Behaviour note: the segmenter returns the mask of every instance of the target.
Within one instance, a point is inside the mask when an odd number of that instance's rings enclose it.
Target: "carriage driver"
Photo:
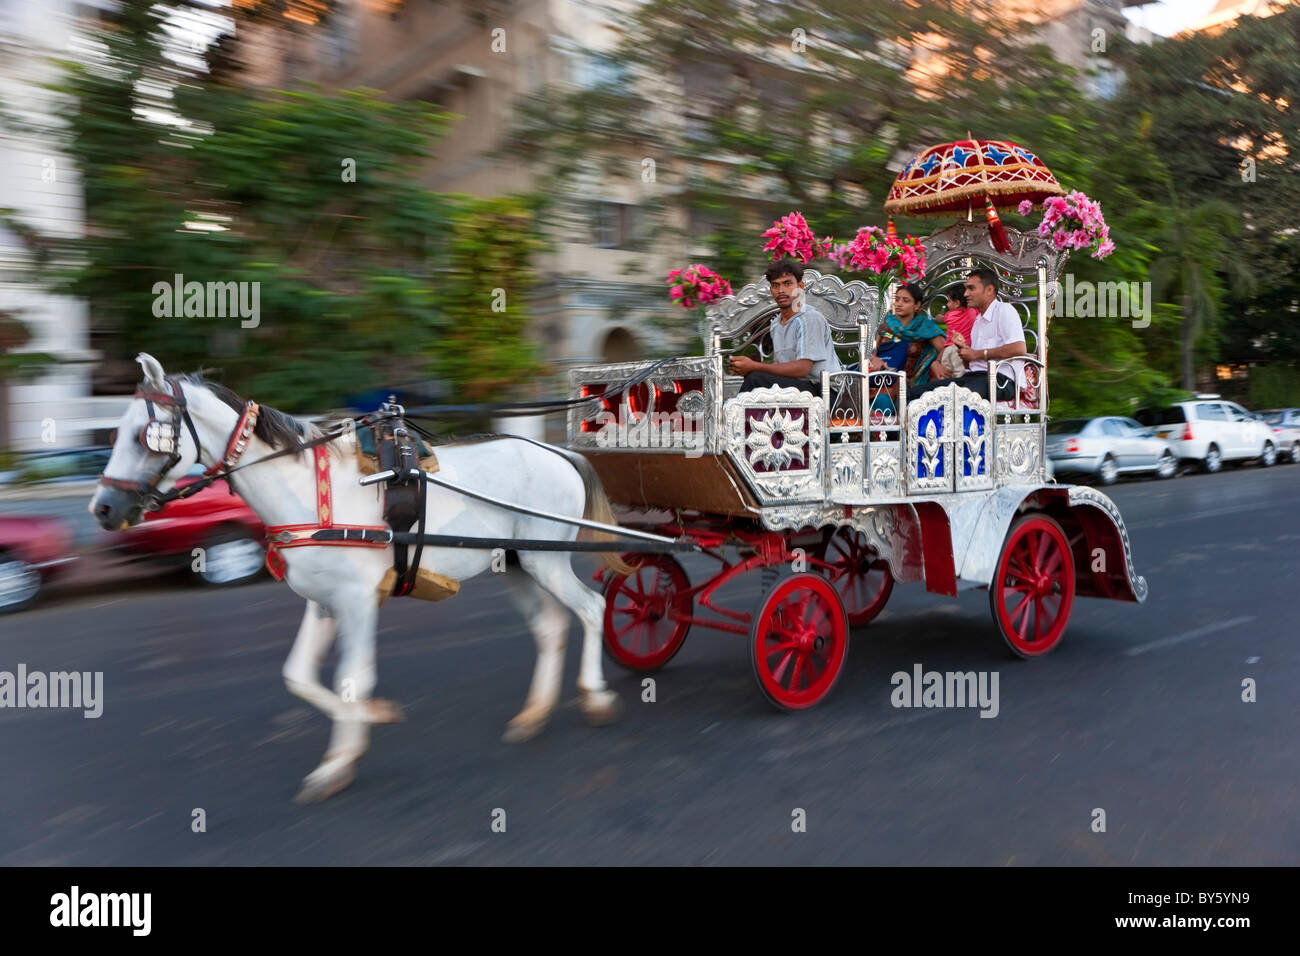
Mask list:
[[[823,369],[833,374],[842,370],[833,346],[830,327],[820,312],[803,301],[803,266],[793,259],[785,258],[772,264],[765,273],[774,300],[781,311],[771,319],[770,331],[772,363],[761,363],[745,356],[731,356],[729,366],[731,373],[744,375],[741,392],[767,386],[793,387],[820,396]]]

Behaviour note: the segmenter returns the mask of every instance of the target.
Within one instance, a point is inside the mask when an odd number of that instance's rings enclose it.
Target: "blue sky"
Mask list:
[[[1215,0],[1162,0],[1162,2],[1152,2],[1140,7],[1133,7],[1126,10],[1126,16],[1134,22],[1158,34],[1169,36],[1204,18],[1215,5]]]

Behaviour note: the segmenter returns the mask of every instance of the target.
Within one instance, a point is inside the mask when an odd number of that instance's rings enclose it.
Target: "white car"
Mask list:
[[[1163,409],[1143,410],[1136,415],[1138,421],[1153,428],[1158,437],[1170,440],[1181,462],[1195,462],[1207,473],[1218,472],[1225,461],[1259,460],[1262,466],[1272,466],[1277,460],[1278,448],[1272,427],[1256,420],[1250,412],[1235,403],[1223,400],[1217,396],[1201,395],[1195,400],[1178,403]]]

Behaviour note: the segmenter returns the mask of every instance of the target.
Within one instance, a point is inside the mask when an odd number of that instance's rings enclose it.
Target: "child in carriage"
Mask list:
[[[978,315],[978,310],[967,306],[964,287],[959,283],[947,289],[947,309],[944,316],[944,324],[946,328],[946,338],[940,361],[951,373],[954,378],[964,375],[967,369],[960,355],[960,349],[970,344],[971,328]]]

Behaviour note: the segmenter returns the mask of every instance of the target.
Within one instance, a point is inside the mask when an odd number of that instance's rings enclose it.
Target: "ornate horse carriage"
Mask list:
[[[631,575],[605,573],[605,646],[617,663],[640,673],[663,667],[680,648],[693,624],[746,635],[757,682],[768,700],[782,709],[805,709],[829,693],[846,659],[850,625],[864,625],[883,610],[895,583],[921,582],[929,592],[952,595],[969,588],[988,588],[994,623],[1013,654],[1041,656],[1061,641],[1076,595],[1142,602],[1148,585],[1134,570],[1128,536],[1118,509],[1108,497],[1091,488],[1058,484],[1045,475],[1044,447],[1049,389],[1047,358],[1048,292],[1067,256],[1036,235],[1009,230],[1010,252],[997,252],[981,224],[961,221],[926,238],[927,286],[935,291],[960,282],[975,265],[994,267],[1001,279],[1000,296],[1019,311],[1026,335],[1025,386],[1010,400],[992,401],[952,383],[908,401],[904,376],[896,372],[898,401],[888,415],[871,411],[879,374],[848,370],[822,377],[822,397],[788,387],[739,392],[742,378],[726,373],[725,358],[751,346],[766,358],[768,321],[777,310],[765,283],[753,284],[711,306],[704,355],[666,361],[641,383],[619,391],[655,363],[643,362],[581,367],[570,370],[570,396],[592,400],[569,411],[569,445],[592,461],[624,526],[691,539],[720,566],[709,579],[695,584],[671,554],[627,554]],[[803,293],[828,320],[843,366],[865,369],[883,318],[875,288],[807,269]],[[728,580],[763,568],[770,587],[753,611],[719,606],[714,595]],[[989,361],[990,393],[999,363]]]

